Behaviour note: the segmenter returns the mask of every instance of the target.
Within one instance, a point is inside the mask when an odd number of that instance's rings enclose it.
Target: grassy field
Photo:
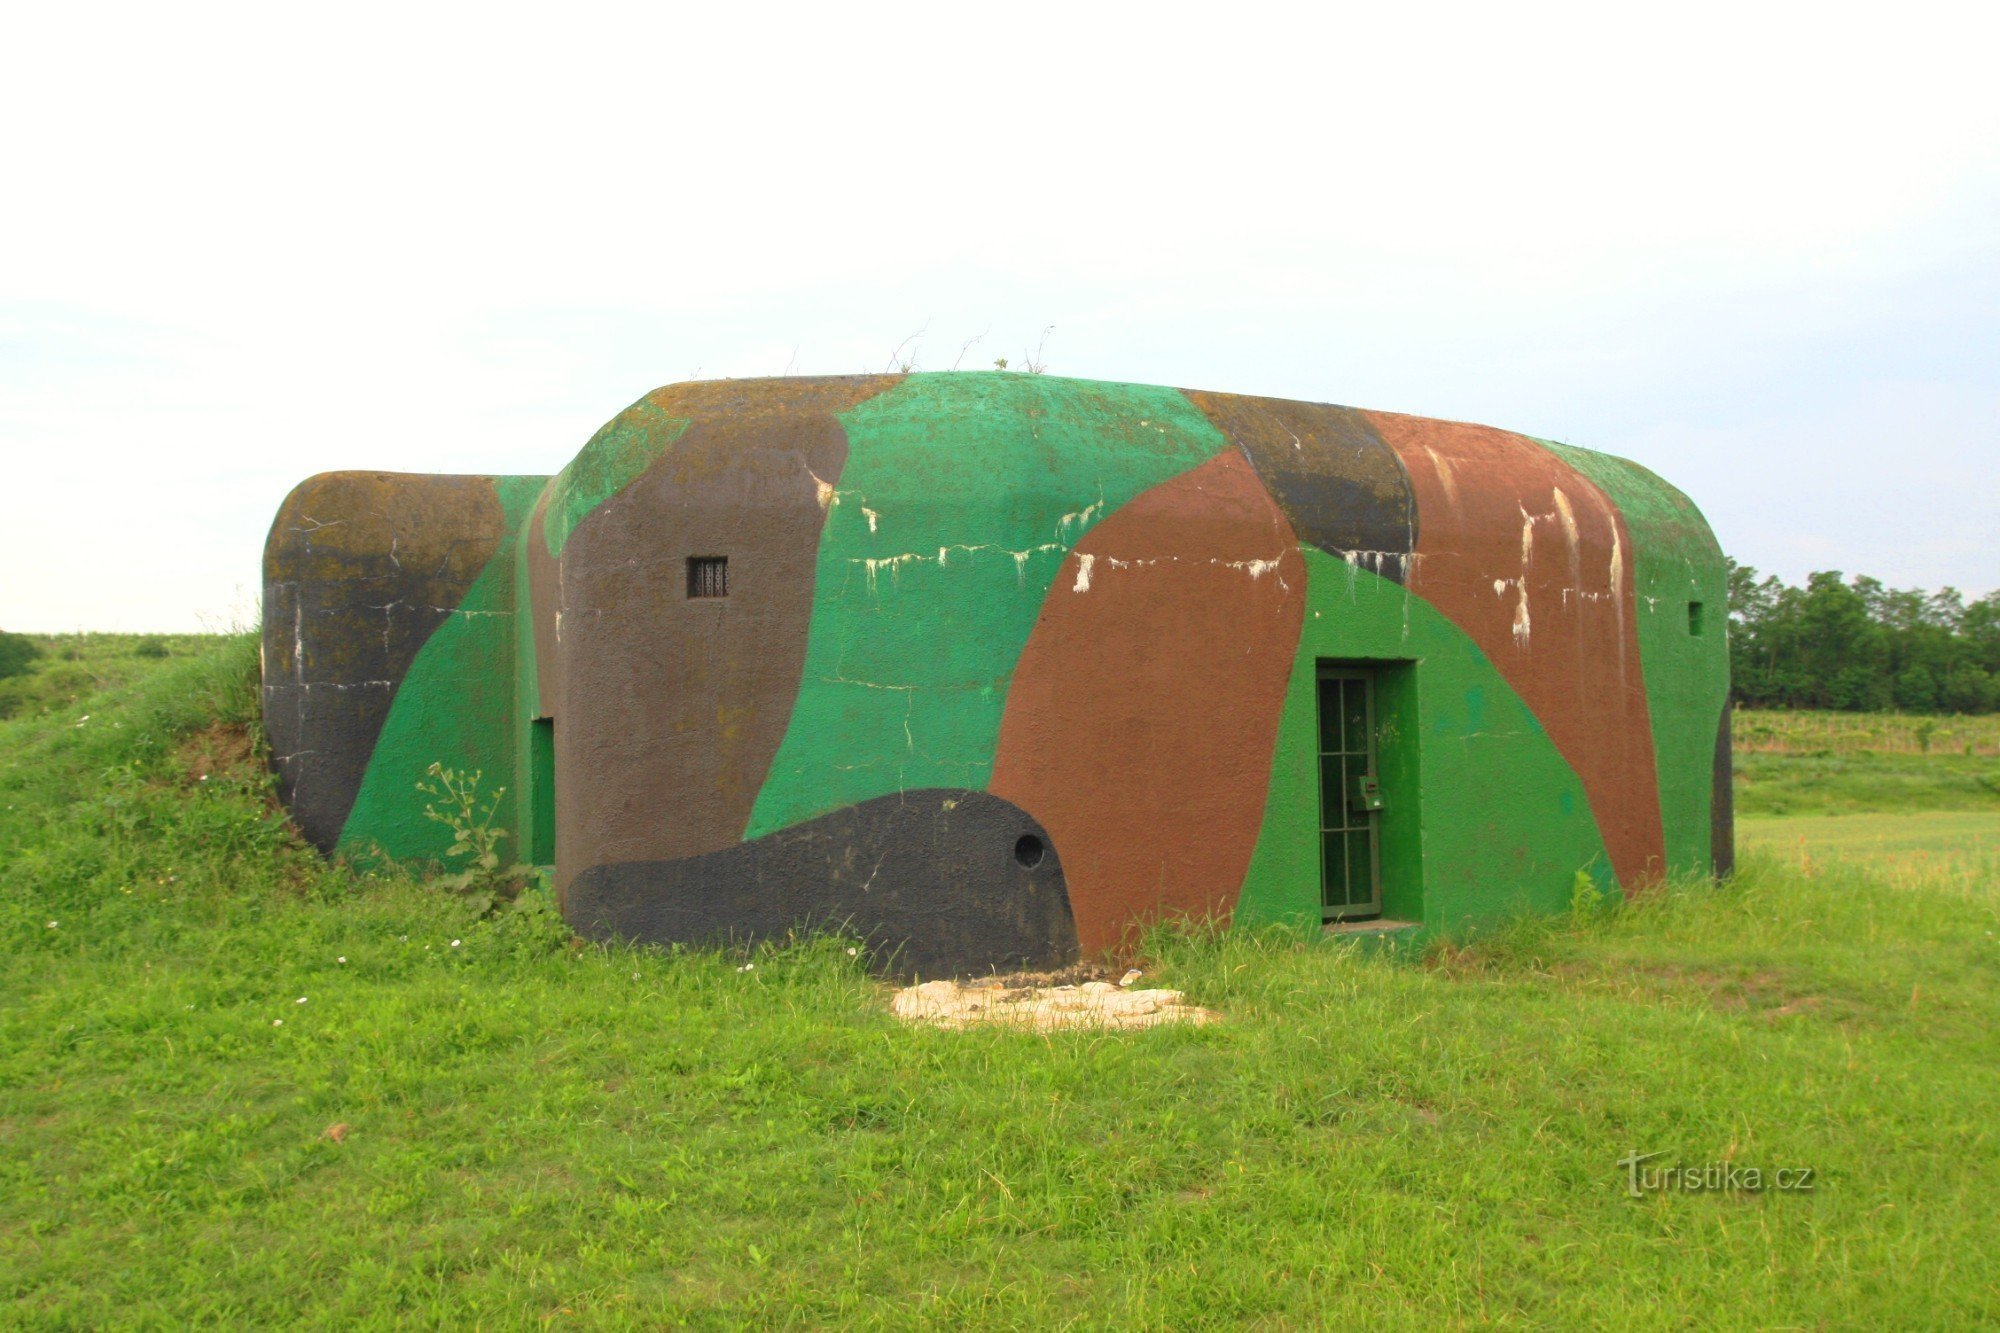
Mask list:
[[[134,635],[99,633],[29,636],[43,655],[29,674],[0,679],[0,720],[77,704],[97,694],[132,681],[157,668],[165,660],[213,651],[217,637],[200,635]]]
[[[2000,758],[2000,714],[1959,716],[1738,709],[1732,716],[1732,745],[1738,754],[1770,753],[1825,756],[1864,753]]]
[[[1731,721],[1737,778],[1737,813],[1742,816],[1957,811],[2000,812],[2000,715],[1931,718],[1880,714],[1796,713],[1738,710]]]
[[[1875,813],[1747,819],[1739,822],[1739,848],[1773,852],[1788,864],[1804,868],[1827,860],[1860,861],[1896,876],[1949,862],[1991,860],[2000,856],[2000,811],[1918,811],[1898,814]]]
[[[143,660],[97,643],[98,687],[0,725],[0,1324],[29,1328],[219,1324],[617,1327],[636,1324],[1183,1328],[1242,1325],[1968,1326],[2000,1320],[1991,1256],[2000,1245],[2000,901],[1995,848],[1934,829],[1928,857],[1799,853],[1785,821],[1749,822],[1743,872],[1730,886],[1681,885],[1638,906],[1519,926],[1409,962],[1283,935],[1156,938],[1148,973],[1225,1014],[1217,1026],[1112,1035],[904,1030],[837,940],[743,955],[578,948],[544,914],[471,921],[457,899],[401,877],[352,877],[296,844],[245,746],[255,646],[233,639]],[[1665,1165],[1810,1169],[1812,1189],[1628,1192],[1633,1152]]]

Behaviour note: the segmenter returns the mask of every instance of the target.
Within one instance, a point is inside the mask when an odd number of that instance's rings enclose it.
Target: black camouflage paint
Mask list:
[[[1417,505],[1401,460],[1361,411],[1344,407],[1190,390],[1185,395],[1243,453],[1290,522],[1299,540],[1396,582],[1404,583],[1417,541]]]
[[[869,800],[736,846],[677,860],[603,864],[584,870],[567,886],[563,916],[584,936],[662,943],[748,942],[782,936],[796,927],[844,929],[868,941],[880,971],[922,978],[1068,965],[1079,953],[1064,876],[1052,841],[1036,821],[1010,802],[981,791],[927,788]]]

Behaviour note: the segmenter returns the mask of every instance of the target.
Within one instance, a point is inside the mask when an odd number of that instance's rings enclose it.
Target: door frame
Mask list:
[[[1344,822],[1341,829],[1326,828],[1327,799],[1325,761],[1329,754],[1352,755],[1351,750],[1324,752],[1324,686],[1328,680],[1359,681],[1364,685],[1366,746],[1364,774],[1380,781],[1382,763],[1378,703],[1381,680],[1377,663],[1321,659],[1317,664],[1314,685],[1316,820],[1317,861],[1319,868],[1318,897],[1322,924],[1382,917],[1384,896],[1381,862],[1382,822],[1380,810],[1366,811],[1364,826],[1353,825],[1352,796],[1348,788],[1354,776],[1343,761],[1341,790],[1336,794]],[[1330,879],[1326,853],[1327,834],[1338,831],[1350,838],[1365,827],[1369,843],[1370,896],[1366,902],[1328,903]],[[1343,884],[1350,864],[1343,868]]]

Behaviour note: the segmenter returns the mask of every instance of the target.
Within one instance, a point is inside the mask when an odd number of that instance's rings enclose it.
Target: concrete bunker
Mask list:
[[[1495,429],[1317,404],[1019,374],[952,373],[683,383],[656,391],[616,416],[553,478],[329,473],[302,482],[280,508],[265,551],[265,711],[282,797],[305,836],[327,853],[422,862],[449,844],[413,787],[432,761],[481,772],[514,856],[551,866],[564,915],[581,934],[663,941],[748,940],[816,924],[860,933],[901,973],[933,975],[1056,965],[1117,949],[1155,918],[1316,925],[1398,920],[1440,929],[1568,904],[1579,871],[1616,892],[1728,864],[1727,650],[1712,609],[1726,605],[1724,558],[1694,505],[1650,472],[1620,459]]]

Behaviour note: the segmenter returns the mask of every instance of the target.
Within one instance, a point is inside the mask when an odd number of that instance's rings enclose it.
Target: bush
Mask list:
[[[42,655],[39,647],[24,635],[0,631],[0,680],[25,674],[30,670],[32,662]]]
[[[135,655],[142,658],[163,659],[169,656],[169,650],[163,639],[158,636],[148,636],[140,640],[134,648]]]
[[[1905,711],[1922,713],[1934,711],[1938,704],[1938,691],[1935,677],[1922,665],[1912,665],[1895,678],[1894,701],[1897,707]]]
[[[1996,689],[1995,680],[1977,666],[1960,666],[1947,677],[1940,693],[1940,701],[1945,710],[1955,713],[1975,713],[1991,711],[2000,704],[2000,689]]]

